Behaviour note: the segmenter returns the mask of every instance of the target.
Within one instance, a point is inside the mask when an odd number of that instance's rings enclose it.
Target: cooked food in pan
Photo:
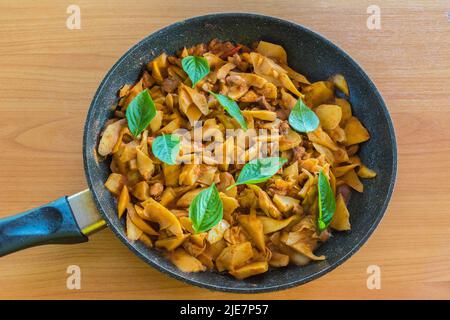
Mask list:
[[[348,99],[350,92],[345,78],[340,73],[313,83],[289,66],[286,51],[280,45],[259,41],[250,48],[241,44],[213,40],[208,44],[200,44],[190,48],[183,48],[177,55],[171,56],[164,53],[148,63],[137,83],[124,85],[120,90],[118,103],[102,134],[97,151],[103,157],[111,159],[111,173],[104,186],[117,198],[117,214],[124,222],[129,241],[141,241],[150,248],[161,251],[183,272],[198,272],[208,270],[226,271],[239,280],[266,272],[269,267],[280,268],[290,264],[303,265],[327,258],[315,253],[320,244],[329,240],[333,231],[347,231],[351,229],[347,204],[352,190],[363,192],[362,178],[374,178],[377,174],[363,164],[357,154],[360,144],[370,139],[369,132],[354,115]]]

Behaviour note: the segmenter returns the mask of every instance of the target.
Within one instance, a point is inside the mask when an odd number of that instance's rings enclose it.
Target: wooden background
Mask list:
[[[376,1],[381,9],[381,30],[367,30],[367,8],[373,1],[327,1],[195,0],[96,1],[80,0],[27,1],[1,0],[0,5],[0,183],[0,217],[8,216],[86,188],[82,162],[82,135],[85,118],[91,99],[105,73],[130,46],[157,29],[187,17],[222,11],[258,12],[295,21],[321,33],[346,51],[361,64],[377,85],[385,99],[394,121],[399,147],[399,169],[396,189],[385,218],[365,246],[346,263],[327,275],[306,285],[277,293],[244,296],[209,291],[184,284],[159,273],[140,260],[107,230],[94,235],[89,243],[73,246],[48,246],[29,249],[0,259],[0,298],[60,298],[64,299],[97,298],[161,298],[231,299],[252,298],[260,299],[283,298],[299,299],[322,298],[450,298],[450,59],[450,1]],[[66,268],[74,263],[82,269],[82,290],[66,290]],[[81,30],[66,29],[67,6],[74,3],[81,7]],[[381,266],[381,290],[367,290],[367,267],[373,264]]]

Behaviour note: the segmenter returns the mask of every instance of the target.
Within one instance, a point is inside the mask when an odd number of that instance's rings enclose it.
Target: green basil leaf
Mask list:
[[[210,93],[216,98],[220,104],[232,117],[236,119],[239,124],[244,130],[245,132],[247,129],[247,125],[245,120],[237,103],[232,99],[224,95],[218,94],[211,92]]]
[[[187,73],[192,83],[192,87],[195,87],[196,84],[210,72],[210,67],[207,60],[202,57],[192,56],[188,56],[184,58],[183,57],[182,61],[182,66],[183,70]]]
[[[267,180],[278,172],[278,171],[288,160],[283,158],[277,157],[269,157],[267,158],[258,158],[251,161],[244,165],[235,184],[227,188],[228,190],[236,185],[247,184],[255,184],[263,182]]]
[[[318,223],[318,227],[320,232],[326,229],[330,223],[333,217],[334,213],[336,209],[336,205],[335,198],[328,179],[325,174],[321,171],[318,178],[318,204],[319,208]]]
[[[210,187],[200,192],[193,200],[189,208],[189,217],[192,222],[192,225],[196,233],[204,232],[209,230],[221,221],[223,217],[223,204],[220,198],[219,193],[214,183]]]
[[[178,136],[170,134],[164,134],[155,138],[152,144],[152,151],[155,156],[160,160],[168,164],[172,165],[176,164],[176,159],[179,153],[180,147],[180,139]]]
[[[299,98],[296,103],[289,116],[289,123],[293,129],[299,132],[310,132],[316,130],[319,125],[320,121],[316,114]]]
[[[156,114],[156,109],[153,101],[147,89],[138,94],[129,104],[126,110],[126,117],[128,124],[129,129],[133,136],[138,136],[141,132],[145,130],[149,124]]]

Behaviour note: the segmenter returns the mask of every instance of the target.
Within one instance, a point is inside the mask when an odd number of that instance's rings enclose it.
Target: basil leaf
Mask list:
[[[189,208],[189,217],[192,223],[192,225],[196,233],[204,232],[209,230],[221,221],[223,217],[223,204],[220,198],[219,193],[214,183],[210,187],[200,192],[193,200]]]
[[[282,158],[278,157],[270,157],[266,158],[261,158],[255,159],[251,161],[244,165],[235,184],[226,188],[229,189],[237,185],[246,184],[255,184],[263,182],[267,180],[271,177],[276,174],[279,169],[287,162],[287,159]]]
[[[210,93],[216,98],[220,104],[232,117],[236,119],[239,124],[244,130],[245,132],[247,129],[247,125],[245,120],[237,103],[232,99],[224,95],[218,94],[211,92]]]
[[[321,171],[318,178],[318,204],[319,208],[318,223],[318,227],[320,232],[326,229],[330,223],[336,209],[336,204],[334,195],[329,183],[328,179],[325,174]]]
[[[316,114],[299,98],[296,103],[289,116],[289,123],[293,129],[299,132],[310,132],[316,130],[319,125],[320,121]]]
[[[156,109],[153,101],[147,89],[138,94],[129,104],[126,110],[126,117],[128,124],[129,129],[133,136],[138,136],[141,132],[145,130],[149,124],[156,114]]]
[[[178,136],[170,134],[163,134],[163,135],[156,137],[152,144],[152,151],[155,156],[160,160],[168,164],[172,165],[176,164],[176,159],[178,155],[180,148],[180,139]]]
[[[192,83],[192,87],[195,87],[196,84],[210,72],[210,67],[207,60],[203,57],[191,56],[184,57],[181,62],[183,70],[187,73]]]

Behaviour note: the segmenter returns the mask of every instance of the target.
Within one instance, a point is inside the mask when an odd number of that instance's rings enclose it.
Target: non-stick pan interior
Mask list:
[[[127,246],[145,261],[162,271],[189,283],[216,290],[240,292],[257,292],[283,289],[307,282],[333,269],[354,253],[367,239],[381,219],[387,206],[394,185],[396,170],[396,148],[394,132],[388,112],[376,88],[359,66],[345,53],[320,35],[293,23],[266,16],[247,14],[233,14],[215,14],[194,18],[174,24],[150,35],[125,53],[104,78],[93,100],[88,114],[84,135],[84,157],[87,179],[97,205],[110,227]],[[364,180],[364,194],[353,193],[349,206],[352,228],[350,232],[334,233],[332,238],[317,251],[318,255],[324,254],[328,258],[324,261],[302,267],[292,266],[286,268],[274,269],[264,274],[241,281],[224,274],[209,272],[188,274],[180,271],[157,252],[149,249],[139,242],[131,243],[126,239],[123,223],[117,217],[115,200],[103,185],[109,174],[109,162],[100,162],[95,152],[101,130],[112,113],[112,108],[117,102],[117,91],[124,84],[131,84],[137,80],[146,62],[150,61],[162,52],[173,53],[183,47],[209,41],[214,38],[237,41],[248,45],[257,40],[264,40],[282,45],[287,51],[289,65],[313,81],[322,80],[335,73],[340,73],[344,75],[350,87],[350,100],[354,113],[368,129],[372,138],[362,146],[360,154],[363,162],[378,173],[377,179]]]

